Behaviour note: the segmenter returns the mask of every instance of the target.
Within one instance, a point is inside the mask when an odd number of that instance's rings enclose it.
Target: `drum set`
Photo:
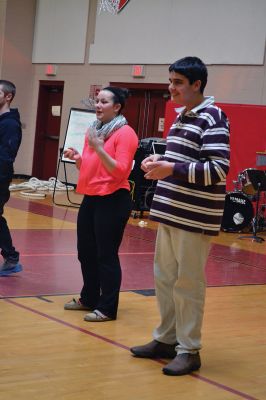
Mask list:
[[[234,188],[232,192],[227,192],[225,199],[225,204],[221,227],[222,230],[228,232],[252,232],[263,231],[266,227],[266,204],[265,189],[259,190],[254,185],[254,181],[251,183],[250,176],[256,175],[256,171],[263,172],[259,170],[250,168],[244,170],[239,173],[236,181],[233,181],[234,185]]]

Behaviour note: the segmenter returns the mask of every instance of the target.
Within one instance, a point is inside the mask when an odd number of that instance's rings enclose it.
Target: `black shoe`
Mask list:
[[[184,353],[178,355],[168,364],[162,369],[163,373],[167,375],[172,375],[176,376],[185,375],[197,370],[201,367],[201,362],[199,353],[194,354],[188,353]]]
[[[136,357],[147,358],[172,358],[176,357],[176,349],[175,351],[176,344],[167,344],[154,340],[149,343],[145,345],[132,347],[130,350]]]

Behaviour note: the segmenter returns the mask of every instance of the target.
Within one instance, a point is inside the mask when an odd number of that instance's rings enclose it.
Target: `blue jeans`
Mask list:
[[[13,263],[17,263],[19,260],[19,252],[16,251],[13,245],[11,235],[6,220],[3,216],[4,210],[4,206],[8,201],[10,197],[9,186],[10,182],[6,183],[0,183],[0,242],[1,254],[4,259]]]

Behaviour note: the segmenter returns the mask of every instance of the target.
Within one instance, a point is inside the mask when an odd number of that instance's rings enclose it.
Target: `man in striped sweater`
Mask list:
[[[143,160],[142,165],[146,179],[158,180],[149,218],[159,222],[157,235],[154,265],[155,285],[161,318],[160,325],[153,331],[153,340],[148,344],[131,348],[131,352],[137,357],[152,358],[172,358],[173,360],[163,368],[163,373],[170,375],[185,375],[200,368],[201,331],[204,308],[206,281],[204,270],[210,246],[210,239],[219,233],[224,206],[226,177],[229,169],[229,124],[226,116],[221,109],[214,105],[214,97],[204,97],[203,93],[207,82],[207,67],[198,57],[185,57],[169,66],[169,90],[173,101],[183,107],[176,110],[178,115],[168,134],[166,152],[164,156],[152,155]]]

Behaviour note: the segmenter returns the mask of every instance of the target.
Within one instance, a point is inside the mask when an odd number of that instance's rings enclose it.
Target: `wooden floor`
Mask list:
[[[7,400],[161,400],[205,400],[266,399],[266,245],[253,242],[249,239],[240,240],[238,234],[223,233],[213,240],[213,246],[207,267],[208,283],[203,330],[202,368],[196,373],[182,377],[170,377],[162,374],[161,368],[167,361],[138,359],[131,356],[129,350],[131,346],[145,343],[151,339],[151,333],[159,320],[152,280],[152,263],[156,225],[144,218],[148,225],[139,228],[139,219],[130,219],[121,249],[121,260],[123,264],[123,281],[118,319],[114,321],[96,324],[83,321],[83,312],[64,311],[63,306],[80,289],[81,279],[75,251],[75,221],[77,209],[54,206],[49,195],[43,200],[22,198],[18,193],[13,193],[5,213],[16,245],[21,253],[24,270],[15,276],[0,277],[0,400]],[[64,194],[58,194],[57,201],[67,204]],[[81,200],[72,194],[76,201]]]

